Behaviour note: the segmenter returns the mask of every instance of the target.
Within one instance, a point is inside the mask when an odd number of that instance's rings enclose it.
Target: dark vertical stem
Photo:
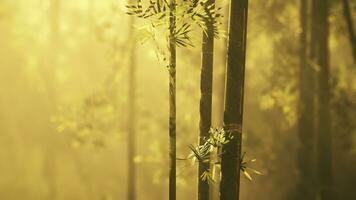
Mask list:
[[[206,22],[207,26],[207,31],[203,33],[202,46],[202,55],[201,78],[201,82],[200,87],[201,91],[200,108],[200,123],[199,127],[200,131],[199,138],[199,143],[200,145],[204,143],[206,138],[209,136],[209,130],[211,126],[212,112],[212,93],[213,75],[214,39],[214,31],[212,21],[212,19],[208,19]],[[205,162],[203,163],[199,163],[198,172],[198,200],[209,200],[209,183],[201,179],[202,174],[210,169],[210,162]],[[213,5],[215,2],[214,0],[210,0],[206,3],[209,5]]]
[[[311,31],[310,36],[310,48],[309,52],[310,60],[315,66],[317,54],[317,49],[318,31],[318,0],[312,0],[311,3],[311,20],[310,27]],[[314,69],[314,73],[316,71],[315,67]]]
[[[169,200],[176,200],[176,44],[175,33],[176,19],[175,14],[176,6],[175,0],[170,0],[169,34],[169,51],[170,55],[169,60],[169,125],[170,151],[169,155],[170,157],[169,176]]]
[[[226,66],[227,44],[227,37],[221,38],[223,47],[220,53],[219,51],[220,56],[219,60],[219,64],[215,67],[213,75],[214,76],[213,80],[217,87],[215,92],[216,100],[215,105],[216,109],[215,120],[216,125],[221,127],[223,126],[224,110],[224,102],[226,71]],[[214,200],[219,198],[220,178],[220,168],[215,167],[215,182],[212,184],[210,184],[210,200]],[[223,27],[224,26],[223,30],[227,30],[228,26],[228,18],[224,17]],[[228,16],[229,14],[228,4],[226,2],[226,8],[224,8],[224,16]],[[216,159],[214,154],[221,155],[221,150],[220,148],[213,154],[211,154],[211,158]],[[214,167],[215,164],[211,164],[211,167]]]
[[[318,73],[318,82],[319,86],[317,94],[318,96],[318,130],[317,134],[318,138],[318,159],[320,195],[322,200],[326,200],[333,199],[332,195],[332,191],[331,183],[332,185],[331,168],[331,148],[330,103],[329,66],[329,53],[328,49],[329,41],[329,25],[328,21],[329,11],[329,0],[318,0],[318,14],[317,23],[318,27],[317,58],[317,63],[321,70]]]
[[[225,99],[224,123],[227,134],[231,135],[232,139],[223,147],[221,170],[220,199],[223,200],[238,200],[240,191],[240,167],[242,135],[243,110],[244,88],[245,68],[246,46],[247,23],[248,9],[248,0],[231,0],[230,3],[229,30],[227,65],[227,73]]]
[[[298,157],[300,173],[300,179],[297,186],[296,199],[315,200],[315,180],[314,176],[315,172],[314,163],[314,154],[313,147],[315,146],[314,119],[314,89],[314,71],[308,63],[308,53],[307,55],[308,47],[308,0],[301,0],[300,11],[300,23],[301,27],[300,40],[300,60],[299,83],[300,100],[298,126],[300,144]]]
[[[131,40],[131,45],[129,61],[129,77],[128,75],[129,80],[128,99],[129,97],[128,116],[128,172],[128,200],[135,200],[136,198],[135,188],[136,172],[136,167],[134,162],[135,150],[135,123],[137,123],[135,115],[136,109],[135,99],[136,85],[136,78],[135,76],[136,72],[135,51],[134,44],[134,40]],[[133,26],[134,24],[134,17],[130,17],[129,26],[129,37],[133,38],[134,30]]]
[[[353,21],[350,9],[349,1],[347,0],[343,0],[343,9],[344,15],[348,30],[349,34],[349,38],[352,50],[352,52],[354,63],[356,63],[356,39]]]
[[[224,96],[225,92],[226,74],[226,66],[227,52],[228,40],[225,36],[223,39],[222,37],[223,43],[223,49],[221,53],[222,53],[221,68],[219,71],[218,80],[219,88],[217,92],[218,92],[219,101],[218,102],[218,110],[219,124],[221,125],[223,124],[224,110]],[[227,30],[228,28],[228,20],[225,16],[224,18],[224,30]],[[225,15],[228,16],[229,16],[229,3],[226,7]]]

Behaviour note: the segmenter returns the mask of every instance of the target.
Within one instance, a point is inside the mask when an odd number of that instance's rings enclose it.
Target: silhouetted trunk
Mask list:
[[[300,23],[301,27],[300,40],[300,60],[299,83],[300,100],[298,126],[299,124],[299,137],[300,143],[298,159],[300,174],[300,179],[298,184],[295,198],[298,200],[302,199],[307,200],[315,200],[315,166],[314,168],[315,153],[314,149],[315,143],[315,133],[314,129],[315,117],[314,112],[315,108],[314,103],[314,90],[315,86],[314,81],[314,71],[308,62],[308,0],[300,0]]]
[[[217,83],[215,88],[213,89],[215,94],[213,99],[213,111],[214,115],[213,116],[213,120],[212,125],[218,127],[222,127],[223,125],[224,107],[224,103],[225,81],[225,72],[226,54],[227,52],[228,51],[224,50],[219,53],[220,54],[224,56],[223,62],[224,64],[220,63],[223,60],[219,60],[219,63],[219,64],[214,67],[213,83]],[[219,199],[220,177],[220,168],[213,166],[216,164],[212,163],[210,166],[211,168],[215,167],[214,179],[215,181],[209,185],[210,195],[210,200],[214,200]],[[216,159],[216,155],[220,155],[219,149],[215,151],[217,152],[212,153],[210,157],[212,159]]]
[[[175,0],[170,0],[169,34],[169,55],[170,53],[169,62],[169,127],[170,149],[169,155],[170,159],[169,174],[169,200],[176,200],[176,42],[174,33],[175,31],[176,21],[175,14],[176,6]]]
[[[200,87],[201,91],[200,108],[200,123],[199,128],[200,132],[199,137],[199,141],[200,145],[204,144],[205,140],[209,135],[209,130],[211,126],[212,112],[212,95],[213,73],[214,41],[214,34],[213,25],[211,20],[206,20],[207,27],[207,31],[203,32],[202,47],[202,55],[201,78],[201,82]],[[201,175],[210,169],[210,162],[204,162],[206,163],[200,162],[198,169],[198,200],[209,200],[209,184],[207,180],[202,180]],[[216,2],[213,0],[209,0],[207,3],[209,6],[214,4]]]
[[[328,53],[329,27],[328,19],[329,13],[329,4],[328,0],[318,0],[317,11],[318,9],[317,26],[318,31],[317,50],[317,54],[316,55],[317,59],[317,63],[319,67],[318,78],[318,93],[317,91],[318,99],[318,129],[317,133],[318,149],[318,160],[319,180],[320,194],[321,200],[329,200],[333,199],[332,195],[332,191],[331,183],[332,185],[331,170],[331,129],[330,122],[331,124],[330,115],[330,97],[329,74],[329,51]]]
[[[129,62],[128,66],[129,68],[129,72],[128,79],[129,77],[128,100],[129,104],[128,109],[128,163],[128,200],[135,200],[136,198],[135,186],[136,174],[136,169],[134,161],[135,153],[135,124],[137,124],[137,120],[135,116],[136,108],[135,100],[136,84],[136,78],[135,76],[136,72],[135,51],[134,46],[134,41],[132,38],[130,41],[130,49]],[[128,37],[133,38],[134,30],[134,17],[130,17],[129,24],[129,33]]]
[[[219,39],[220,43],[214,47],[215,53],[218,49],[220,52],[218,57],[215,68],[214,66],[213,81],[215,86],[213,96],[213,126],[219,127],[223,127],[224,109],[224,104],[225,84],[227,49],[227,37],[222,37],[224,38]],[[214,179],[215,181],[209,185],[210,189],[210,200],[215,200],[219,199],[220,181],[220,168],[213,166],[216,164],[211,164],[211,168],[215,167]],[[226,16],[230,15],[229,14],[228,4],[226,2],[221,12]],[[227,30],[228,26],[228,17],[223,17],[223,26],[224,26],[223,30]],[[211,156],[212,159],[216,159],[216,155],[221,155],[221,149],[217,149]],[[219,45],[223,45],[220,47],[219,49]]]
[[[221,173],[220,196],[221,200],[239,200],[240,182],[240,168],[242,133],[243,111],[244,87],[245,66],[246,48],[247,17],[248,13],[248,0],[230,0],[229,32],[228,48],[225,101],[224,124],[227,134],[232,136],[229,142],[223,146],[222,154]]]
[[[216,90],[218,100],[217,101],[217,123],[221,126],[223,125],[224,111],[224,97],[225,93],[226,73],[226,67],[227,55],[228,39],[227,37],[223,37],[222,39],[221,37],[223,47],[221,53],[221,60],[219,60],[220,65],[219,69],[214,72],[214,75],[217,75],[216,81],[218,86],[217,92]],[[223,30],[227,30],[229,25],[228,23],[229,9],[229,5],[227,4],[225,9],[224,7],[224,18],[223,26],[224,26]]]
[[[351,12],[349,2],[348,0],[343,0],[343,10],[346,23],[349,34],[349,38],[351,47],[352,48],[352,52],[354,63],[356,63],[356,41],[355,37],[354,26]]]

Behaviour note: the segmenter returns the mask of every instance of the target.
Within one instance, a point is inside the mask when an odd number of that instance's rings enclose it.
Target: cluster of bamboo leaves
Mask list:
[[[175,9],[174,13],[176,20],[173,37],[175,38],[176,44],[179,47],[194,47],[191,34],[194,28],[197,27],[206,32],[208,28],[212,28],[214,31],[214,37],[218,38],[221,34],[221,30],[219,30],[219,25],[222,23],[218,21],[222,16],[219,12],[221,8],[216,8],[214,3],[211,3],[207,0],[177,0],[175,4]],[[147,20],[144,26],[138,28],[140,35],[139,42],[143,43],[147,41],[152,40],[155,46],[157,58],[161,61],[166,62],[166,57],[167,47],[161,47],[166,45],[160,45],[160,39],[165,38],[165,44],[168,44],[169,33],[170,3],[168,0],[151,0],[147,1],[137,0],[133,3],[126,5],[128,15],[136,16],[141,19]]]
[[[228,143],[232,139],[232,135],[227,135],[223,128],[210,128],[208,137],[203,139],[206,141],[202,144],[197,146],[189,145],[191,152],[187,159],[192,161],[193,164],[198,163],[209,163],[212,167],[208,170],[203,172],[200,178],[204,181],[208,181],[210,183],[214,182],[215,173],[216,171],[216,167],[220,167],[221,159],[220,153],[223,145]]]
[[[210,169],[202,173],[201,177],[200,177],[203,181],[207,181],[211,183],[215,182],[214,177],[215,177],[216,167],[220,168],[221,160],[221,156],[224,152],[222,150],[223,145],[227,144],[233,137],[232,135],[224,130],[224,128],[210,128],[209,133],[209,137],[205,138],[205,142],[199,146],[189,145],[191,152],[187,159],[192,161],[193,164],[198,163],[208,163],[211,167]],[[262,173],[248,166],[255,161],[256,163],[256,159],[251,159],[249,160],[245,159],[246,152],[241,157],[240,163],[241,162],[240,169],[246,178],[252,181],[253,180],[251,174],[252,173],[259,175],[262,175]]]

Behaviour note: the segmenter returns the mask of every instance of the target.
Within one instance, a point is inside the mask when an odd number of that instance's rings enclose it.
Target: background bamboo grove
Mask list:
[[[235,0],[198,0],[215,12],[212,18],[203,19],[207,31],[188,18],[182,21],[184,10],[180,6],[184,0],[167,1],[167,16],[162,17],[169,26],[156,26],[152,17],[143,18],[131,13],[138,0],[0,0],[0,200],[195,200],[228,200],[233,199],[252,200],[351,200],[356,199],[356,85],[355,39],[356,2],[351,0],[298,0],[294,1],[276,0]],[[210,127],[233,134],[232,142],[206,154],[211,163],[192,162],[192,149],[204,143]],[[147,9],[150,1],[142,0],[142,6]],[[214,179],[209,185],[206,179]],[[205,172],[210,169],[209,177]]]

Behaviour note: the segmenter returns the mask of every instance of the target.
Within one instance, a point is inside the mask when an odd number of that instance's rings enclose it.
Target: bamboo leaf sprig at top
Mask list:
[[[213,29],[215,39],[218,38],[222,35],[222,31],[218,28],[220,24],[219,19],[223,16],[218,12],[222,9],[220,7],[216,8],[215,4],[207,0],[177,0],[175,6],[175,11],[174,13],[176,20],[174,31],[175,42],[178,47],[194,47],[194,43],[192,41],[192,32],[194,28],[198,28],[206,32],[208,28]],[[157,58],[161,61],[166,61],[167,45],[162,45],[162,38],[165,38],[164,44],[168,44],[169,29],[170,3],[168,0],[136,0],[126,5],[128,15],[136,16],[136,17],[145,21],[144,25],[138,28],[140,36],[142,35],[138,40],[142,43],[152,40],[156,49]]]

